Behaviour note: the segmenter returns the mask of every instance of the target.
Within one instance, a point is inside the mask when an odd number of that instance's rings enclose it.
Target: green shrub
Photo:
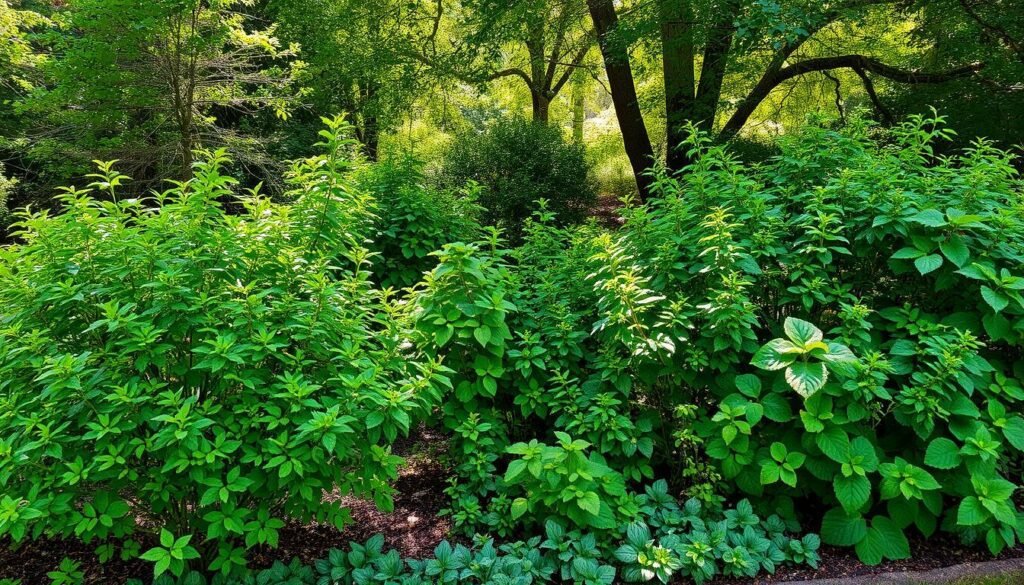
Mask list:
[[[562,224],[574,223],[584,218],[595,199],[595,188],[592,181],[587,156],[582,146],[567,142],[558,128],[517,118],[500,118],[481,132],[469,132],[458,136],[445,156],[440,174],[442,184],[455,188],[476,180],[482,187],[478,201],[486,209],[483,218],[487,223],[502,226],[515,241],[520,236],[523,224],[537,208],[535,203],[542,198],[548,201],[548,208]]]
[[[0,162],[0,237],[6,232],[11,219],[9,205],[9,198],[17,182],[13,179],[7,178],[4,174],[5,166]]]
[[[480,189],[472,182],[455,193],[433,189],[425,186],[421,163],[411,158],[402,158],[364,166],[354,178],[359,188],[372,196],[376,203],[376,228],[370,248],[380,256],[372,260],[375,280],[383,286],[410,287],[437,263],[433,253],[449,243],[461,241],[474,241],[483,235],[478,220],[481,211],[475,202]]]
[[[499,291],[511,307],[503,312],[501,336],[488,336],[476,315],[437,308],[419,313],[421,332],[456,320],[465,357],[447,363],[468,391],[449,404],[456,448],[465,448],[451,511],[459,527],[515,533],[507,518],[534,525],[553,513],[597,532],[602,547],[610,540],[589,520],[545,504],[545,490],[529,483],[525,497],[519,478],[494,478],[511,444],[553,445],[556,431],[586,442],[611,472],[626,478],[626,497],[615,517],[620,527],[635,520],[627,500],[645,483],[662,476],[676,489],[716,508],[723,499],[749,498],[756,509],[777,510],[790,531],[804,521],[829,544],[853,547],[868,564],[909,556],[908,535],[945,531],[997,553],[1022,540],[1024,517],[1014,504],[1024,453],[1024,359],[1024,197],[1012,155],[982,141],[956,158],[937,158],[933,146],[948,136],[941,119],[913,118],[885,135],[859,122],[842,131],[811,127],[780,142],[781,155],[757,167],[746,167],[724,147],[695,132],[688,145],[695,162],[677,176],[655,176],[658,197],[647,205],[624,209],[626,224],[614,233],[558,228],[544,212],[526,224],[524,244],[510,255],[479,247],[425,283],[418,301],[428,308],[450,295],[437,283],[469,281],[476,297],[452,303],[461,311]],[[480,334],[487,361],[478,362],[469,349]],[[479,269],[479,265],[503,265],[500,279]],[[547,470],[540,475],[557,484],[561,475]]]
[[[254,193],[237,198],[231,190],[234,180],[220,173],[224,154],[214,153],[196,165],[194,179],[148,200],[118,199],[117,187],[127,179],[104,164],[88,191],[69,189],[62,197],[65,213],[24,215],[17,227],[24,243],[3,250],[0,265],[0,404],[0,535],[16,541],[43,536],[75,537],[99,544],[107,559],[114,544],[128,548],[135,533],[159,534],[159,544],[141,556],[155,563],[155,572],[181,573],[190,559],[213,572],[231,573],[245,564],[247,548],[276,545],[285,518],[345,525],[350,517],[341,505],[322,501],[325,489],[373,497],[381,508],[387,508],[399,458],[390,454],[390,444],[436,403],[445,384],[444,369],[408,344],[406,312],[370,283],[369,252],[360,246],[372,234],[371,200],[349,184],[344,122],[335,119],[323,133],[326,155],[297,163],[290,180],[297,198],[292,206],[277,205]],[[241,216],[224,213],[227,201],[245,207]],[[103,190],[103,202],[89,195]]]

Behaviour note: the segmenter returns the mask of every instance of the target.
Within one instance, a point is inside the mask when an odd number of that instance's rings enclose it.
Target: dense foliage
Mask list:
[[[982,142],[956,158],[935,158],[932,148],[948,134],[940,120],[916,117],[877,142],[864,124],[842,133],[814,127],[782,143],[782,155],[760,168],[747,168],[698,133],[687,144],[696,161],[679,176],[656,175],[657,201],[629,211],[626,225],[615,234],[556,229],[544,215],[528,226],[525,245],[510,253],[491,247],[448,246],[420,298],[419,328],[447,353],[458,400],[445,404],[445,419],[462,451],[457,458],[462,481],[452,490],[455,524],[507,533],[510,519],[536,524],[551,516],[613,534],[636,514],[629,487],[658,476],[712,504],[722,495],[741,493],[792,522],[811,520],[828,543],[855,547],[862,560],[871,564],[909,556],[907,534],[947,531],[998,552],[1019,542],[1024,523],[1013,498],[1022,463],[1024,419],[1019,415],[1024,278],[1018,273],[1024,251],[1020,182],[1009,154]]]
[[[472,179],[482,186],[478,200],[485,210],[483,221],[503,227],[513,239],[519,239],[522,223],[534,212],[537,200],[545,199],[549,208],[561,223],[577,222],[584,216],[596,197],[585,150],[580,145],[568,143],[558,129],[519,118],[499,118],[480,132],[471,131],[458,137],[447,152],[442,164],[439,181],[446,186],[460,186]]]
[[[1024,548],[1024,161],[1018,153],[1024,127],[1024,0],[0,0],[0,547],[94,548],[98,562],[150,567],[157,585],[345,584],[703,582],[818,564],[818,544],[849,548],[867,565],[900,560],[936,542],[1000,554]],[[431,484],[420,503],[438,504],[446,539],[429,559],[404,559],[377,537],[311,564],[270,564],[302,530],[343,530],[365,506],[389,513],[409,451],[430,453]],[[92,560],[71,552],[45,576],[58,585],[99,580]]]
[[[324,490],[368,496],[387,509],[399,458],[390,453],[390,444],[436,404],[447,382],[443,368],[406,343],[408,322],[401,307],[371,282],[370,254],[362,245],[373,229],[368,198],[349,183],[343,123],[335,120],[324,134],[326,154],[296,164],[290,180],[297,197],[293,206],[275,205],[255,192],[233,197],[233,179],[221,174],[222,154],[214,153],[196,166],[196,178],[151,199],[118,199],[118,186],[127,179],[104,164],[88,190],[69,190],[63,197],[63,215],[25,214],[18,225],[24,244],[2,250],[0,297],[6,307],[0,329],[0,371],[3,411],[0,417],[0,534],[17,541],[44,536],[76,537],[103,547],[130,547],[137,532],[159,533],[159,545],[141,556],[155,563],[156,573],[182,573],[185,563],[202,555],[204,567],[227,574],[245,566],[247,548],[276,543],[285,518],[328,522],[342,528],[349,520],[346,508],[323,501]],[[225,214],[228,202],[245,206],[241,215]]]
[[[1014,498],[1024,459],[1020,347],[1024,344],[1024,208],[1014,156],[981,140],[955,158],[933,154],[950,136],[942,118],[917,116],[888,132],[854,119],[843,131],[813,125],[781,141],[779,156],[749,167],[694,128],[685,145],[692,163],[680,172],[651,171],[657,198],[642,205],[627,199],[621,228],[563,224],[541,199],[515,247],[477,224],[479,185],[444,192],[428,187],[415,160],[366,163],[342,119],[327,120],[319,156],[295,162],[286,203],[273,202],[223,173],[224,153],[206,153],[189,180],[143,200],[119,195],[129,179],[104,162],[86,189],[66,189],[63,213],[21,212],[15,225],[20,243],[3,249],[0,266],[0,399],[0,534],[16,543],[45,537],[77,538],[96,545],[100,559],[142,557],[166,583],[404,583],[441,582],[598,584],[753,576],[786,564],[817,564],[819,542],[852,547],[866,564],[909,557],[909,538],[945,532],[997,554],[1024,537],[1024,518]],[[349,513],[324,491],[368,497],[387,510],[399,459],[389,448],[419,420],[446,430],[450,441],[449,513],[456,531],[474,539],[473,547],[441,544],[434,559],[403,559],[377,539],[309,566],[280,564],[258,574],[245,570],[250,549],[275,546],[286,520],[347,523]],[[79,567],[67,560],[53,574],[72,584]]]
[[[446,244],[460,241],[472,241],[482,236],[479,218],[481,211],[476,202],[478,187],[471,182],[454,191],[436,190],[426,185],[421,163],[413,159],[401,159],[397,161],[386,161],[362,167],[354,178],[356,185],[375,200],[375,232],[372,236],[371,249],[378,254],[372,261],[375,278],[382,286],[399,288],[411,286],[420,280],[423,273],[432,268],[437,260],[431,255]]]
[[[814,535],[792,540],[783,533],[784,524],[775,516],[762,521],[750,511],[749,503],[744,502],[717,521],[708,521],[699,503],[692,499],[681,509],[666,493],[663,482],[650,496],[648,511],[658,510],[660,523],[655,536],[643,523],[629,526],[613,558],[603,558],[592,535],[569,530],[554,520],[547,521],[542,536],[498,545],[493,539],[477,536],[470,546],[442,541],[434,550],[433,557],[425,559],[403,559],[396,550],[384,551],[385,539],[379,534],[362,543],[351,543],[347,550],[331,549],[326,557],[308,566],[295,559],[290,563],[277,562],[271,567],[239,579],[225,578],[220,574],[209,580],[201,572],[185,572],[181,576],[161,575],[153,585],[252,585],[384,585],[398,583],[405,585],[470,583],[523,585],[568,582],[584,585],[612,585],[618,570],[629,583],[655,580],[664,583],[677,571],[689,576],[697,583],[703,583],[715,575],[750,576],[784,561],[805,562],[817,567],[818,539]],[[54,582],[74,583],[77,564],[67,558],[55,573]]]

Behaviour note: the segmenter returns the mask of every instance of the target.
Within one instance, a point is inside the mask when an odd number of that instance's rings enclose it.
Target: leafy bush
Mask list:
[[[464,133],[457,138],[445,156],[440,174],[441,183],[456,189],[470,181],[477,181],[483,187],[478,200],[486,210],[483,218],[487,223],[501,225],[513,239],[518,239],[524,222],[536,209],[536,202],[541,199],[547,200],[549,209],[561,223],[573,223],[582,219],[595,199],[595,191],[590,174],[589,164],[583,147],[566,141],[558,128],[517,118],[500,118],[481,133]]]
[[[483,236],[478,220],[481,211],[476,202],[480,189],[472,182],[457,193],[432,189],[425,185],[421,164],[414,159],[403,158],[365,166],[355,174],[354,180],[360,189],[372,196],[376,204],[376,230],[371,248],[380,255],[372,261],[375,280],[383,286],[409,287],[418,282],[437,262],[431,254],[449,243],[460,241],[473,241]]]
[[[183,573],[189,560],[201,556],[202,567],[228,574],[245,565],[247,548],[276,545],[285,518],[329,522],[340,527],[350,521],[346,508],[322,501],[324,489],[371,496],[386,509],[399,458],[390,454],[390,444],[436,403],[446,382],[443,368],[408,344],[406,312],[370,283],[369,252],[360,246],[372,232],[371,199],[353,188],[347,176],[345,124],[337,119],[323,132],[326,155],[297,163],[290,179],[297,197],[294,205],[282,207],[253,192],[239,198],[232,193],[233,179],[220,173],[223,153],[213,153],[195,167],[195,178],[149,200],[118,199],[118,186],[128,179],[104,164],[87,191],[69,189],[62,197],[65,214],[23,214],[17,228],[24,243],[2,250],[0,300],[5,308],[0,329],[0,534],[16,541],[43,536],[75,537],[99,544],[107,559],[113,542],[128,548],[137,532],[159,533],[159,544],[141,556],[155,563],[155,573]],[[242,215],[225,214],[226,201],[245,207]],[[104,191],[104,202],[91,196]]]
[[[16,182],[14,179],[7,178],[4,174],[4,165],[0,162],[0,234],[5,233],[11,220],[8,202],[10,194],[13,192]]]
[[[585,513],[594,503],[614,505],[618,529],[634,522],[629,500],[637,487],[657,477],[714,508],[725,498],[748,497],[756,509],[777,510],[790,531],[809,520],[828,544],[854,547],[867,564],[909,556],[908,534],[946,531],[998,553],[1024,536],[1024,519],[1014,502],[1024,449],[1024,420],[1021,415],[1024,335],[1024,199],[1012,156],[982,141],[956,158],[936,158],[933,145],[949,136],[940,119],[914,118],[875,141],[876,131],[858,122],[842,132],[813,127],[782,141],[778,158],[751,168],[697,132],[687,145],[695,162],[678,176],[656,175],[658,195],[650,204],[626,209],[626,224],[614,233],[559,228],[543,210],[524,226],[524,245],[510,253],[486,244],[461,248],[457,263],[443,261],[418,292],[418,330],[446,347],[457,393],[445,408],[460,464],[451,511],[459,527],[514,534],[509,517],[530,526],[551,513],[598,533],[602,546],[610,539]],[[587,444],[604,477],[624,477],[627,496],[612,497],[589,484],[554,501],[545,485],[567,487],[565,444],[555,432]],[[487,316],[493,294],[504,303],[500,316]],[[536,456],[549,464],[533,475],[529,466]],[[504,461],[511,477],[495,477]]]

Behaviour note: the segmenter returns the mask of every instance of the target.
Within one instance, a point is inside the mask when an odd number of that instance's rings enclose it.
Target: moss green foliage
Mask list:
[[[499,225],[516,241],[520,236],[523,222],[536,210],[536,202],[543,198],[560,223],[574,223],[584,217],[595,198],[595,188],[591,179],[589,163],[582,145],[569,143],[557,128],[519,118],[502,117],[490,124],[481,132],[469,131],[459,136],[445,155],[440,174],[442,184],[458,187],[470,180],[476,180],[482,187],[478,200],[485,210],[483,218],[486,223]]]
[[[349,182],[344,122],[334,120],[323,134],[325,154],[296,164],[289,180],[298,197],[292,205],[277,205],[255,193],[233,197],[234,179],[221,174],[222,152],[196,164],[195,179],[146,200],[118,198],[118,187],[128,179],[104,164],[88,190],[69,190],[62,197],[64,214],[22,214],[17,233],[24,243],[2,250],[0,298],[6,307],[0,327],[0,486],[0,534],[17,542],[42,536],[75,537],[96,545],[107,559],[142,531],[159,533],[159,545],[141,555],[154,563],[155,573],[182,574],[186,563],[202,555],[202,568],[230,575],[245,566],[247,548],[276,545],[285,518],[344,525],[350,521],[346,508],[322,501],[324,489],[371,497],[386,510],[399,459],[389,446],[435,406],[447,382],[443,368],[407,343],[409,321],[403,309],[371,282],[370,253],[361,245],[372,233],[371,200]],[[228,201],[245,208],[239,216],[223,210]]]

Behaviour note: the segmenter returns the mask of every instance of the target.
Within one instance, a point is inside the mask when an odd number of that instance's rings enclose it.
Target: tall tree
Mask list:
[[[506,3],[485,2],[477,0],[461,0],[450,5],[441,0],[434,3],[436,24],[416,57],[446,75],[467,83],[479,84],[510,77],[521,79],[530,93],[533,119],[541,124],[549,121],[551,104],[569,82],[577,70],[586,66],[585,60],[593,45],[593,35],[586,23],[586,7],[578,0],[518,0]],[[444,18],[453,20],[448,46],[439,45],[436,37]]]
[[[425,84],[425,66],[408,56],[413,46],[411,40],[431,26],[418,6],[405,0],[271,0],[268,9],[269,16],[280,25],[278,33],[283,40],[299,44],[302,48],[302,59],[308,66],[306,81],[309,92],[303,99],[310,108],[298,114],[314,134],[319,129],[321,116],[332,116],[342,112],[348,114],[366,154],[372,160],[377,159],[381,133],[398,125]]]
[[[31,29],[44,25],[48,22],[44,16],[31,10],[21,8],[18,2],[12,3],[7,0],[0,0],[0,37],[3,41],[0,45],[0,91],[0,95],[29,91],[32,85],[29,72],[39,64],[44,57],[30,43],[27,34]]]
[[[653,10],[645,11],[642,5],[627,6],[633,12],[656,22],[663,60],[668,148],[667,167],[679,171],[687,162],[685,154],[676,148],[689,124],[708,132],[718,131],[719,139],[730,139],[741,131],[760,104],[781,84],[809,73],[850,69],[870,82],[869,74],[904,84],[933,84],[974,75],[985,66],[977,61],[927,73],[915,67],[888,63],[875,56],[856,53],[842,53],[825,56],[815,55],[806,47],[820,32],[843,22],[856,22],[877,6],[890,10],[911,10],[911,4],[903,0],[791,0],[775,2],[748,0],[657,0]],[[649,138],[638,129],[643,123],[629,64],[628,39],[602,40],[606,67],[627,153],[649,153]],[[618,17],[613,0],[587,0],[598,33],[607,36],[618,27]],[[725,123],[718,127],[723,111],[723,83],[732,73],[756,79],[730,110]],[[638,173],[638,185],[646,181]]]
[[[27,111],[40,117],[37,133],[41,154],[59,152],[86,160],[93,158],[120,158],[136,177],[171,176],[187,180],[191,175],[192,151],[198,147],[230,147],[244,163],[248,151],[259,152],[261,142],[240,134],[222,121],[266,110],[285,116],[297,70],[288,65],[293,50],[280,48],[272,27],[259,28],[245,12],[247,0],[149,0],[81,0],[61,6],[52,18],[60,24],[60,36],[47,69],[46,83],[25,104]]]
[[[654,153],[639,102],[627,45],[619,34],[619,21],[613,0],[586,0],[598,37],[610,90],[626,153],[636,180],[640,197],[644,199],[649,191],[650,179],[646,172],[654,162]]]

